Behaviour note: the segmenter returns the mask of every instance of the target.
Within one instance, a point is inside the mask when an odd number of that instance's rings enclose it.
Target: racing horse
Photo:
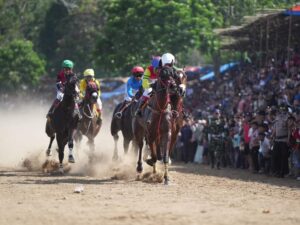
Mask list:
[[[113,136],[115,145],[114,147],[113,160],[118,160],[119,156],[118,155],[118,149],[117,145],[119,137],[118,133],[120,130],[123,136],[123,143],[124,153],[126,154],[128,153],[129,145],[133,138],[132,123],[133,118],[138,105],[136,98],[135,98],[130,102],[129,102],[121,115],[122,116],[116,116],[116,113],[119,112],[122,106],[122,102],[117,105],[113,113],[110,130],[111,128],[111,135]],[[133,141],[133,148],[135,152],[137,152],[137,148]]]
[[[58,146],[59,162],[59,172],[63,174],[63,169],[64,149],[66,144],[68,143],[69,151],[70,149],[69,156],[69,162],[74,162],[74,158],[72,153],[73,145],[73,134],[76,128],[78,121],[78,115],[75,115],[74,112],[75,102],[78,96],[78,88],[77,86],[78,80],[75,74],[74,76],[68,77],[64,89],[64,95],[62,100],[56,109],[50,117],[48,117],[46,124],[46,134],[50,137],[50,141],[49,146],[47,150],[47,155],[50,155],[50,149],[56,133],[56,138]]]
[[[161,70],[157,80],[156,89],[155,93],[149,100],[148,106],[144,110],[142,117],[138,116],[134,117],[133,123],[133,127],[134,141],[138,147],[138,153],[137,172],[141,173],[143,169],[142,166],[142,151],[144,143],[143,140],[145,136],[146,141],[149,146],[151,153],[151,158],[146,160],[147,164],[153,167],[153,173],[156,173],[156,163],[158,159],[163,159],[164,167],[164,183],[169,184],[168,166],[171,147],[172,117],[172,112],[171,108],[170,99],[171,94],[175,92],[177,86],[174,79],[170,74],[170,67],[165,74]]]
[[[183,105],[183,97],[185,96],[187,81],[187,76],[184,71],[185,70],[178,70],[177,72],[178,76],[176,77],[175,82],[177,86],[178,87],[174,93],[170,95],[170,99],[172,112],[172,123],[171,136],[170,151],[173,151],[178,135],[183,125],[183,122],[186,115],[184,114]]]
[[[94,140],[98,133],[99,133],[102,123],[102,121],[97,122],[98,120],[98,113],[96,109],[96,105],[98,97],[98,90],[99,92],[97,85],[93,82],[88,82],[86,90],[86,94],[80,106],[80,109],[82,117],[78,124],[77,129],[75,133],[74,138],[76,142],[80,142],[82,139],[82,135],[85,135],[88,139],[88,145],[90,149],[90,153],[94,153],[95,149],[95,147]]]

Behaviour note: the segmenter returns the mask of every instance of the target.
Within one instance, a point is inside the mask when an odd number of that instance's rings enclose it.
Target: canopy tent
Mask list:
[[[220,74],[221,74],[227,71],[232,69],[238,65],[238,63],[237,62],[233,62],[231,63],[225,64],[221,66],[220,67]],[[209,79],[213,79],[215,75],[216,74],[212,71],[213,72],[210,72],[201,77],[200,76],[200,81],[208,80]]]
[[[284,15],[291,16],[300,16],[300,4],[296,4],[295,6],[291,8],[286,10],[286,11],[283,12]]]

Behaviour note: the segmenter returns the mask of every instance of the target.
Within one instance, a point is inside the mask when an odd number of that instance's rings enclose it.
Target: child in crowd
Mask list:
[[[269,174],[271,165],[271,149],[270,138],[269,140],[270,134],[267,132],[260,132],[259,135],[260,144],[259,153],[259,164],[260,169],[259,173],[262,173]]]

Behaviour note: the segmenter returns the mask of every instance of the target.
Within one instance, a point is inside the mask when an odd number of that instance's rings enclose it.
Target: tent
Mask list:
[[[291,8],[284,11],[283,14],[289,16],[300,16],[300,4],[297,4]]]
[[[229,70],[230,70],[238,65],[238,63],[237,62],[233,62],[231,63],[225,64],[220,67],[220,72],[221,74]],[[210,72],[201,77],[200,76],[200,81],[208,80],[209,79],[213,79],[215,75],[216,74],[212,71],[213,72]]]

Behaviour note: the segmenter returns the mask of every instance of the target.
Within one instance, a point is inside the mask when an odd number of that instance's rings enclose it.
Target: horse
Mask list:
[[[111,135],[113,136],[115,145],[114,148],[113,159],[114,161],[118,160],[119,156],[118,155],[118,149],[117,145],[119,137],[118,132],[121,131],[123,136],[123,143],[124,153],[127,154],[128,152],[129,145],[133,138],[132,124],[132,120],[134,116],[136,110],[138,106],[137,100],[134,98],[135,99],[130,102],[126,104],[128,104],[121,115],[121,117],[115,116],[117,112],[119,112],[122,106],[122,102],[118,104],[114,110],[112,117],[110,131],[111,129]],[[133,148],[136,153],[136,147],[133,142]]]
[[[77,77],[75,75],[68,78],[65,85],[64,90],[64,95],[62,100],[56,109],[50,117],[48,117],[46,124],[46,133],[50,138],[50,142],[47,151],[47,155],[50,155],[51,150],[50,150],[52,143],[55,138],[55,133],[58,146],[59,162],[59,172],[63,174],[63,169],[64,149],[66,144],[68,143],[69,151],[70,149],[69,156],[69,162],[74,163],[74,158],[72,153],[73,145],[73,134],[78,122],[78,116],[74,114],[75,102],[78,96],[78,89],[77,85],[78,81]]]
[[[96,109],[96,105],[98,97],[98,87],[95,85],[93,85],[87,84],[86,94],[81,104],[80,109],[82,115],[82,119],[79,122],[74,137],[75,140],[78,144],[82,139],[82,135],[85,135],[88,139],[88,144],[90,149],[90,153],[94,153],[95,149],[95,147],[94,140],[97,135],[99,132],[102,124],[101,123],[97,123],[98,118],[98,113]]]
[[[151,158],[146,160],[147,164],[153,167],[153,173],[156,173],[156,163],[158,159],[163,159],[164,167],[164,182],[166,185],[169,183],[168,166],[171,147],[172,127],[172,112],[170,102],[170,98],[171,94],[175,92],[177,86],[173,77],[164,73],[160,73],[157,80],[156,89],[155,93],[149,100],[148,106],[144,110],[142,117],[136,116],[133,121],[133,127],[134,141],[138,147],[138,153],[137,172],[141,173],[143,169],[142,164],[142,149],[144,144],[143,141],[145,136],[146,141],[149,146],[151,153]]]
[[[170,150],[173,151],[178,135],[178,134],[183,126],[183,123],[185,116],[183,109],[183,98],[185,94],[185,91],[187,83],[187,76],[184,71],[185,70],[179,70],[178,73],[179,76],[175,80],[177,87],[182,87],[177,89],[174,93],[170,95],[171,106],[172,112],[172,124],[171,137]]]

